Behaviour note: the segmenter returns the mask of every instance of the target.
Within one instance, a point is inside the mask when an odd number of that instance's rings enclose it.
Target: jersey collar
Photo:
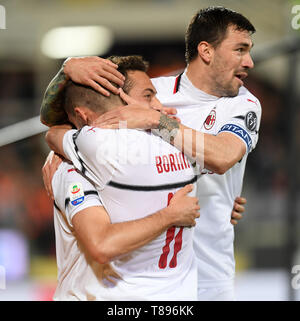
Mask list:
[[[175,94],[180,91],[180,93],[181,93],[190,97],[196,100],[201,101],[207,102],[211,101],[216,101],[220,98],[219,97],[211,95],[210,95],[195,87],[189,79],[187,75],[186,74],[186,68],[185,71],[181,74],[176,77],[173,93]]]

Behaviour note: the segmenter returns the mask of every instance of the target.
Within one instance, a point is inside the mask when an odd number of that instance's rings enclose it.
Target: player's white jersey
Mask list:
[[[144,131],[123,129],[117,130],[107,130],[85,126],[79,131],[70,131],[65,134],[63,144],[65,153],[75,166],[94,182],[103,205],[109,214],[112,223],[140,219],[166,207],[175,192],[187,184],[195,182],[197,178],[191,165],[181,152],[149,132]],[[193,228],[172,227],[148,244],[136,250],[113,261],[112,266],[123,279],[116,281],[117,285],[108,284],[106,291],[102,293],[102,300],[197,300],[197,267],[193,250]]]
[[[158,93],[158,98],[163,105],[174,107],[179,111],[177,115],[181,120],[182,124],[205,133],[216,135],[220,132],[229,132],[240,138],[245,144],[247,151],[244,157],[235,165],[223,175],[216,174],[204,169],[200,178],[197,182],[197,196],[199,200],[201,216],[195,229],[194,240],[194,248],[198,263],[198,288],[205,288],[219,286],[227,286],[233,282],[235,266],[233,246],[234,234],[233,227],[230,222],[231,213],[235,198],[240,195],[241,191],[247,155],[256,145],[258,137],[258,132],[261,116],[261,107],[259,101],[244,87],[240,88],[238,96],[230,98],[226,97],[220,98],[206,94],[193,86],[184,72],[180,77],[163,77],[151,79]]]
[[[92,260],[89,256],[83,249],[75,236],[72,222],[72,218],[79,212],[89,207],[102,206],[95,187],[86,179],[81,174],[77,173],[74,167],[66,162],[63,162],[53,176],[52,185],[55,199],[54,220],[56,243],[56,255],[58,271],[56,291],[54,295],[54,300],[96,300],[103,286],[99,278],[103,266]]]

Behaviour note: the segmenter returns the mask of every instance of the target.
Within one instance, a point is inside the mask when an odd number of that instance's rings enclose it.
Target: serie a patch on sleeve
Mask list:
[[[81,183],[77,182],[78,183],[72,183],[69,187],[69,191],[70,203],[74,206],[76,206],[80,204],[84,201],[84,190]]]

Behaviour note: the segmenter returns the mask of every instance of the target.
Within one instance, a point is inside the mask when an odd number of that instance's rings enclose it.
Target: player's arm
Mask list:
[[[124,93],[121,94],[122,99],[131,104],[124,108],[117,108],[102,115],[92,125],[103,128],[119,128],[119,121],[127,121],[127,128],[158,129],[156,133],[167,142],[171,144],[201,165],[207,169],[219,174],[223,174],[237,162],[240,161],[246,152],[246,146],[244,142],[233,134],[226,132],[222,132],[215,136],[210,134],[206,134],[195,130],[185,126],[176,120],[164,114],[152,109],[139,108],[136,100],[134,104],[132,98]]]
[[[126,254],[148,243],[172,226],[193,226],[196,224],[195,219],[200,216],[199,211],[198,199],[187,195],[193,189],[193,185],[187,185],[176,193],[171,200],[169,206],[153,214],[141,219],[119,223],[111,224],[109,216],[103,207],[93,207],[87,208],[75,215],[72,220],[76,235],[78,239],[84,246],[93,259],[102,264],[107,263],[121,255]]]
[[[63,90],[68,80],[67,76],[64,72],[64,64],[62,67],[49,84],[44,94],[43,100],[41,105],[40,114],[40,119],[42,123],[48,126],[60,125],[68,122],[68,118],[66,113],[62,107],[62,96]]]
[[[109,82],[111,81],[122,87],[124,83],[124,77],[121,73],[117,71],[118,66],[107,59],[103,59],[98,57],[84,57],[82,58],[69,58],[64,62],[62,67],[47,87],[42,103],[40,113],[40,118],[41,122],[48,126],[60,125],[69,121],[67,115],[62,107],[62,96],[63,90],[68,80],[70,79],[75,82],[91,87],[98,91],[104,95],[109,96],[109,91],[118,94],[118,89]]]
[[[177,148],[181,150],[187,155],[193,158],[207,169],[219,174],[223,174],[229,169],[242,159],[244,155],[254,149],[258,138],[258,133],[261,115],[261,108],[258,100],[255,101],[244,96],[232,106],[230,113],[220,126],[216,135],[207,134],[199,131],[193,130],[164,115],[161,115],[158,126],[159,130],[158,133],[164,140],[168,141]]]
[[[63,159],[62,157],[51,150],[47,157],[45,162],[42,168],[42,174],[43,178],[44,186],[49,197],[54,201],[54,197],[52,185],[52,179],[60,164],[62,163]]]
[[[170,143],[200,164],[203,164],[204,168],[218,174],[223,174],[239,161],[241,160],[246,152],[246,147],[244,142],[233,134],[225,132],[222,132],[215,136],[210,134],[206,134],[192,129],[177,122],[177,121],[166,116],[162,115],[159,126],[160,130],[159,132],[161,137],[165,140],[170,142]]]
[[[63,146],[63,138],[67,131],[68,132],[71,128],[71,126],[65,125],[59,125],[55,126],[52,126],[47,132],[45,138],[48,145],[51,150],[67,159],[69,159],[70,158],[66,156]]]

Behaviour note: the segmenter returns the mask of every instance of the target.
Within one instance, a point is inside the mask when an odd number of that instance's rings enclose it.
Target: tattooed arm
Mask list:
[[[48,86],[44,95],[41,107],[40,114],[40,119],[42,123],[50,127],[51,126],[63,124],[68,122],[68,118],[66,113],[62,107],[63,97],[63,90],[68,80],[67,76],[64,72],[64,68],[65,62],[62,67],[57,74],[52,80]]]
[[[201,166],[218,174],[223,174],[241,159],[244,155],[246,151],[245,145],[241,140],[230,133],[222,132],[215,136],[210,134],[206,134],[183,125],[175,120],[170,118],[165,115],[161,115],[158,128],[159,129],[158,133],[161,138],[173,145],[201,165]]]
[[[113,82],[119,86],[123,86],[125,77],[117,70],[118,66],[109,60],[98,57],[79,57],[77,58],[69,58],[64,62],[62,67],[60,70],[50,83],[45,93],[40,112],[41,114],[40,118],[42,123],[50,127],[51,126],[63,124],[68,122],[67,115],[63,109],[62,104],[63,102],[64,88],[69,79],[75,82],[92,88],[97,91],[102,95],[109,96],[110,92],[118,94],[118,89],[109,82]]]

